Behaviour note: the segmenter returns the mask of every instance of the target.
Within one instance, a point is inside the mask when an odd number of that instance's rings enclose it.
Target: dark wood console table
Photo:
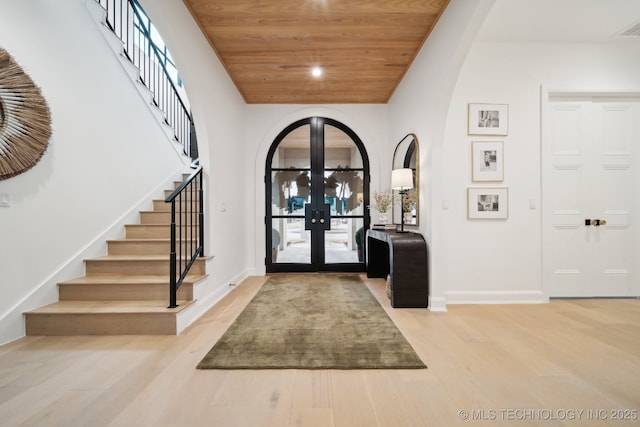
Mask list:
[[[412,232],[400,233],[393,231],[369,229],[366,234],[367,256],[366,265],[368,278],[386,278],[389,274],[391,278],[391,306],[395,308],[428,308],[429,285],[428,280],[428,255],[426,241],[421,234]]]

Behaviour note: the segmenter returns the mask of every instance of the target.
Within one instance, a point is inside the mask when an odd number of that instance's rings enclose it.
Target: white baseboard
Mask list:
[[[534,290],[530,291],[445,291],[446,304],[531,304],[548,303],[548,298],[544,296],[542,290]]]
[[[429,305],[428,310],[432,312],[447,312],[447,310],[446,306],[447,300],[443,297],[439,297],[429,296]]]
[[[223,299],[235,287],[230,284],[236,285],[240,283],[250,275],[250,269],[245,271],[228,280],[221,282],[217,285],[213,285],[214,289],[203,295],[198,295],[198,288],[206,289],[208,283],[214,279],[210,277],[195,285],[193,298],[197,300],[187,309],[177,314],[176,324],[177,334],[179,334],[205,314],[210,309]]]

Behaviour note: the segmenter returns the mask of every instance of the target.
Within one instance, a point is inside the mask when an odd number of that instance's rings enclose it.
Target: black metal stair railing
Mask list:
[[[177,292],[197,258],[204,255],[204,206],[202,172],[202,166],[198,166],[164,201],[171,204],[170,271],[170,303],[168,308],[177,308]]]
[[[153,93],[153,102],[164,114],[164,122],[173,129],[175,139],[182,145],[184,153],[194,159],[198,157],[192,153],[193,139],[192,116],[183,101],[166,67],[167,57],[166,52],[162,52],[153,41],[147,24],[150,20],[141,14],[142,8],[136,0],[95,0],[106,12],[106,24],[122,42],[124,55],[139,71],[139,80]]]
[[[192,117],[181,97],[167,68],[168,54],[155,44],[150,34],[151,23],[137,0],[95,0],[106,12],[106,26],[123,42],[123,54],[139,71],[139,81],[147,87],[153,95],[153,102],[164,114],[164,122],[173,129],[175,139],[182,145],[184,154],[194,159],[198,158],[198,147]],[[170,285],[169,308],[177,307],[177,292],[197,258],[204,256],[204,201],[202,168],[196,160],[193,165],[195,169],[164,202],[171,204],[170,271]]]

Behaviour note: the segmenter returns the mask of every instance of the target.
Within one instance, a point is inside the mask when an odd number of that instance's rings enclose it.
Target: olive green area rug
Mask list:
[[[199,364],[198,369],[422,369],[426,367],[357,274],[284,274],[270,277],[243,311]]]

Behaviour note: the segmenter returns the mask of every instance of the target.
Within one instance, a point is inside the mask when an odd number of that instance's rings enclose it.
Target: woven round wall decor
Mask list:
[[[33,167],[40,159],[46,150],[51,134],[51,120],[49,108],[39,89],[32,80],[15,61],[7,51],[0,47],[0,181],[22,173]]]

